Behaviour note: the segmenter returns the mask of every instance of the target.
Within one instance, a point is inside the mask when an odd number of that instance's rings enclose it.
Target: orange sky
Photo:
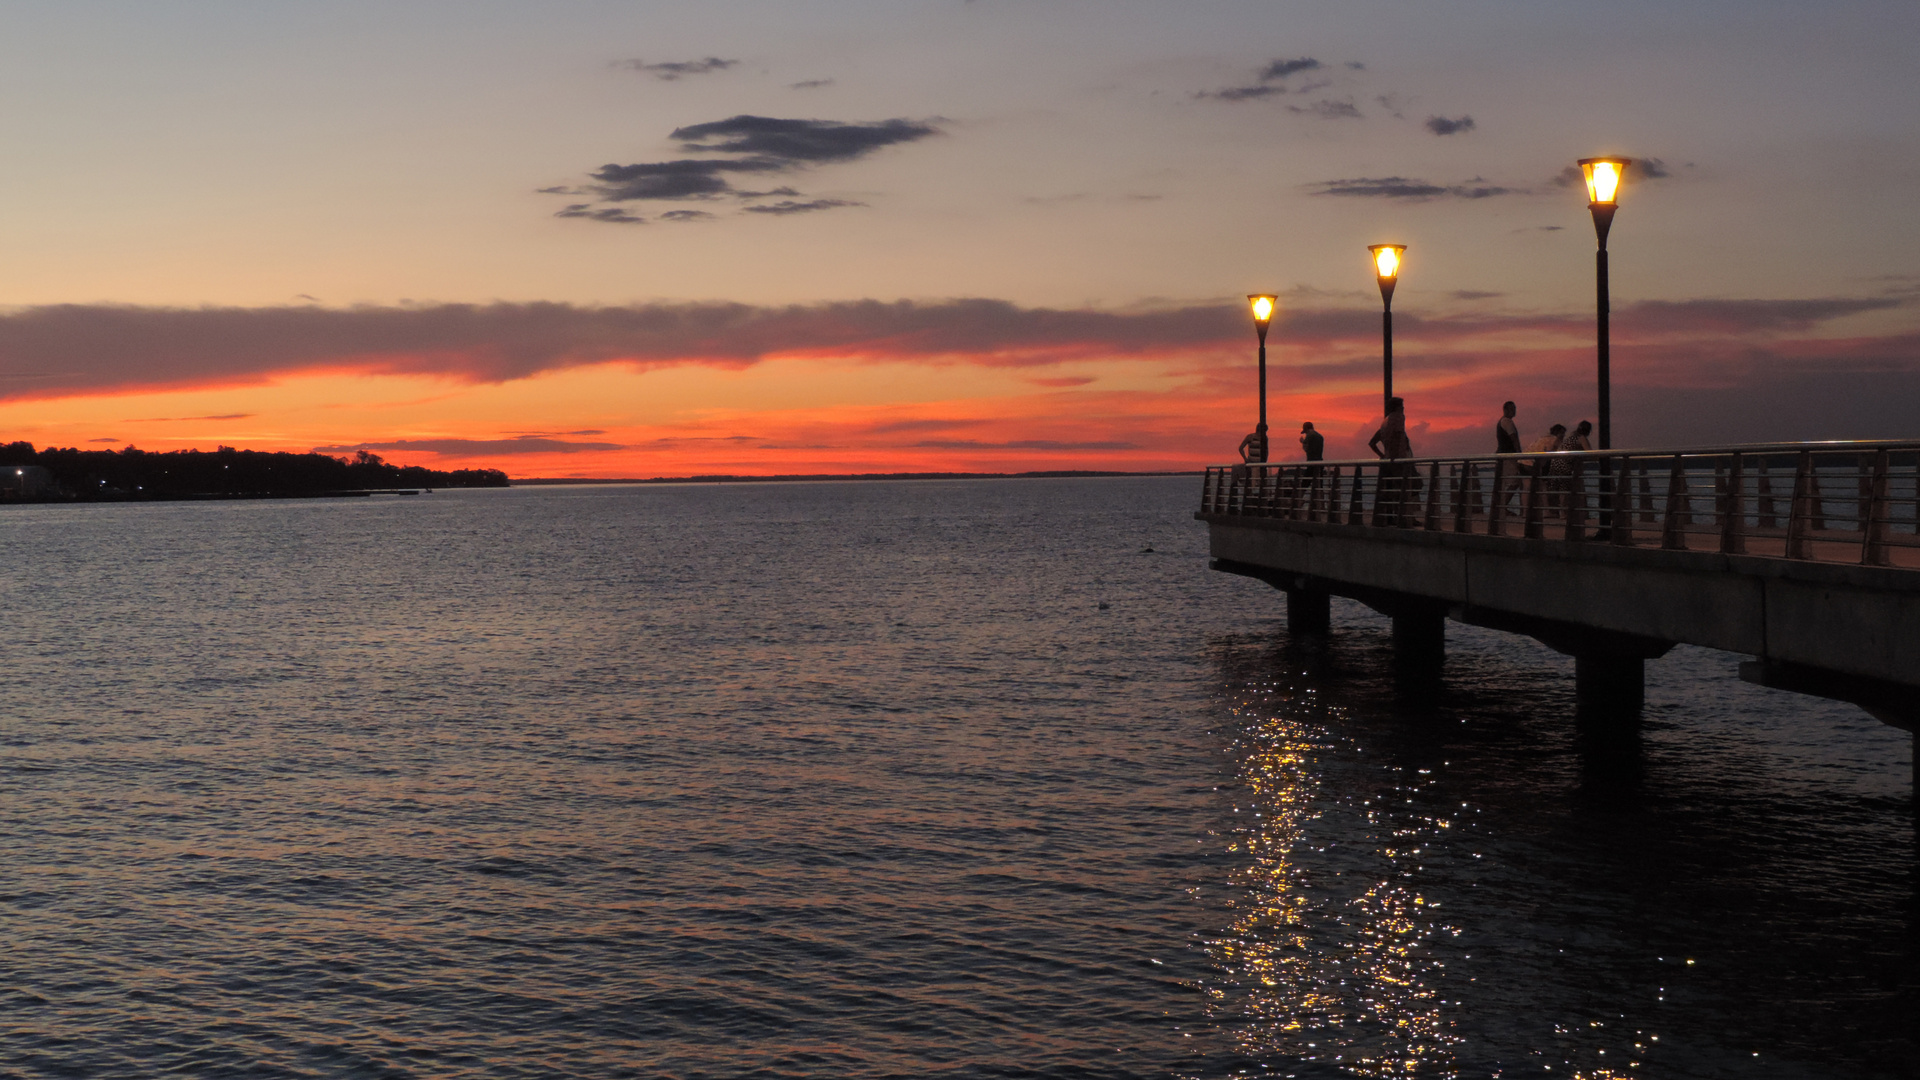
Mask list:
[[[435,310],[334,312],[300,349],[246,341],[222,313],[160,313],[122,329],[134,340],[173,339],[162,370],[109,370],[58,334],[34,332],[26,316],[0,320],[0,348],[43,369],[89,370],[108,383],[147,382],[33,396],[29,378],[0,407],[3,429],[37,444],[163,450],[223,444],[262,449],[372,451],[396,462],[442,468],[492,466],[525,477],[1084,469],[1186,470],[1223,460],[1253,420],[1254,338],[1234,304],[1105,314],[939,305],[728,313],[727,330],[607,331],[604,311],[565,309],[524,332],[507,328],[517,309],[487,320],[484,334],[512,341],[510,357],[474,347]],[[1833,387],[1908,379],[1914,336],[1881,325],[1904,310],[1900,300],[1625,305],[1616,315],[1616,368],[1621,406],[1618,445],[1903,434],[1898,395],[1865,410]],[[1590,417],[1591,326],[1586,315],[1483,310],[1436,318],[1400,313],[1395,390],[1407,398],[1417,450],[1483,451],[1502,398],[1518,398],[1525,429]],[[1359,454],[1380,410],[1377,313],[1360,308],[1284,308],[1270,337],[1270,409],[1280,451],[1291,450],[1300,420],[1314,420],[1337,455]],[[444,348],[393,350],[384,336],[417,341],[436,332],[449,338]],[[781,349],[775,329],[789,323],[805,347]],[[660,313],[626,308],[621,319],[647,323]],[[759,343],[712,356],[713,341]],[[121,349],[113,336],[87,348]]]

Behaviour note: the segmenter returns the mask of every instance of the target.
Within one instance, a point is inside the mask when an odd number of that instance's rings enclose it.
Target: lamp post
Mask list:
[[[1368,250],[1372,254],[1383,304],[1383,411],[1389,410],[1393,392],[1391,301],[1406,245],[1392,244],[1369,245]]]
[[[1250,303],[1259,341],[1258,362],[1258,422],[1263,428],[1267,422],[1266,337],[1277,301],[1277,296],[1269,294],[1251,294],[1247,297]]]
[[[1579,159],[1590,198],[1589,206],[1595,227],[1598,244],[1596,258],[1597,284],[1596,302],[1597,320],[1598,450],[1610,450],[1610,308],[1607,239],[1617,206],[1618,191],[1626,169],[1632,163],[1630,159],[1614,157]]]

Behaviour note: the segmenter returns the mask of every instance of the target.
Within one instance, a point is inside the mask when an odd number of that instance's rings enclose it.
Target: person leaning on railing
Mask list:
[[[1550,454],[1562,450],[1567,428],[1563,425],[1555,423],[1547,433],[1537,438],[1528,448],[1529,454]],[[1520,473],[1545,478],[1551,470],[1551,464],[1546,458],[1538,458],[1533,461],[1516,463]],[[1543,492],[1546,496],[1546,505],[1551,508],[1556,504],[1557,496],[1551,480],[1542,479]]]
[[[1387,412],[1382,424],[1369,440],[1368,447],[1389,463],[1380,467],[1376,501],[1376,519],[1384,523],[1398,524],[1411,481],[1412,467],[1399,463],[1414,454],[1406,432],[1404,400],[1398,396],[1388,400]],[[1383,514],[1379,509],[1380,505],[1394,508]]]
[[[1265,463],[1268,459],[1269,442],[1267,432],[1268,428],[1265,423],[1259,423],[1253,432],[1244,437],[1238,448],[1238,452],[1242,459],[1242,464],[1233,468],[1232,481],[1235,486],[1245,485],[1251,474],[1251,466]]]

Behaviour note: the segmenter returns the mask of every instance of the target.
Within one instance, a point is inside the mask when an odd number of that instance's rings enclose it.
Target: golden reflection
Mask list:
[[[1408,885],[1422,846],[1449,823],[1413,815],[1398,798],[1399,812],[1389,812],[1381,799],[1356,804],[1321,790],[1319,763],[1331,748],[1326,730],[1296,715],[1313,711],[1312,697],[1255,694],[1242,702],[1234,756],[1250,805],[1235,807],[1236,829],[1227,846],[1250,857],[1238,873],[1233,925],[1210,947],[1223,981],[1210,989],[1216,1022],[1233,1034],[1242,1053],[1257,1060],[1302,1059],[1332,1064],[1355,1075],[1373,1077],[1456,1077],[1453,1048],[1460,1040],[1443,1014],[1437,985],[1438,966],[1423,947],[1441,928],[1430,915],[1425,898]],[[1309,824],[1334,814],[1363,815],[1365,833],[1374,838],[1372,851],[1316,855]]]

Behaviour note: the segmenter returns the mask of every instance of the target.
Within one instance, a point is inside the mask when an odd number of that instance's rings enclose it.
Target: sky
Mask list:
[[[1615,446],[1687,446],[1813,438],[1914,438],[1920,389],[1920,64],[1920,6],[1909,2],[1256,2],[1252,0],[901,0],[648,2],[12,0],[0,48],[0,437],[45,446],[370,451],[401,464],[498,467],[519,478],[1194,468],[1228,459],[1257,414],[1252,291],[1281,297],[1269,342],[1269,408],[1282,452],[1304,419],[1327,433],[1330,456],[1360,453],[1380,413],[1380,302],[1366,245],[1408,244],[1395,304],[1395,379],[1418,453],[1489,452],[1501,400],[1516,399],[1525,432],[1594,416],[1594,236],[1574,160],[1608,153],[1638,158],[1611,233]]]

